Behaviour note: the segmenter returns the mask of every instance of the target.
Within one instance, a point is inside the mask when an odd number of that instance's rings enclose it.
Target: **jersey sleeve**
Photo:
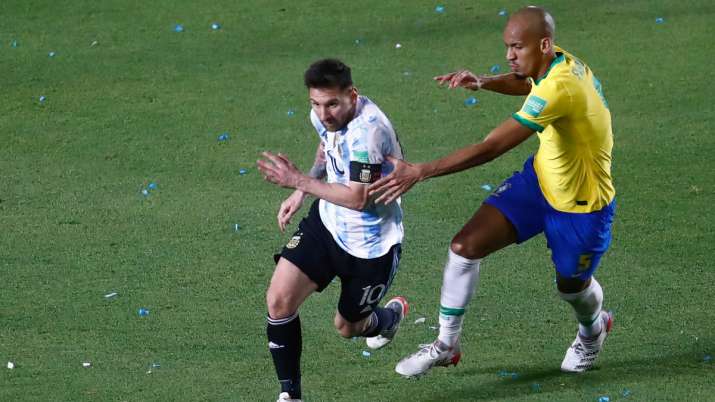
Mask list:
[[[567,90],[557,81],[549,81],[545,80],[537,86],[536,84],[532,84],[532,89],[525,101],[520,110],[513,114],[514,119],[523,125],[540,133],[546,127],[562,117],[566,116],[569,112],[571,108],[571,98]]]
[[[377,181],[381,176],[382,164],[391,147],[389,130],[384,124],[376,122],[375,123],[361,129],[360,135],[353,139],[351,146],[350,159],[350,180],[356,182],[368,184]]]

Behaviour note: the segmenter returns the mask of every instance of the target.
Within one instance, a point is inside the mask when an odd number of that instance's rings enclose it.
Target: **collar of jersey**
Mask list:
[[[541,77],[534,81],[534,84],[537,85],[544,79],[545,79],[553,67],[562,62],[566,59],[563,53],[558,53],[557,51],[557,56],[552,62],[547,70]]]

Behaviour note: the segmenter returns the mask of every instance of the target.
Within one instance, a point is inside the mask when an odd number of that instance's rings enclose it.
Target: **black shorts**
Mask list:
[[[401,244],[396,244],[383,256],[371,259],[364,259],[353,256],[342,249],[335,241],[320,219],[318,207],[319,199],[312,204],[308,215],[300,222],[299,227],[280,254],[275,255],[276,263],[281,256],[293,263],[313,281],[317,284],[319,293],[326,288],[337,275],[341,281],[341,291],[338,307],[340,313],[348,322],[357,322],[370,315],[373,309],[387,292],[397,271],[401,253]]]

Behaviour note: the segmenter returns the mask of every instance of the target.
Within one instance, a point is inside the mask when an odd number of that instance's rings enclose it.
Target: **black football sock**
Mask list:
[[[393,310],[385,308],[379,307],[375,307],[371,316],[371,323],[368,327],[363,337],[373,337],[379,335],[384,330],[392,328],[397,317],[397,314]]]
[[[281,392],[288,392],[293,399],[301,399],[300,365],[300,361],[302,346],[301,327],[298,312],[286,318],[280,319],[274,319],[269,316],[267,318],[267,335],[269,343],[269,347],[279,381],[281,385]]]

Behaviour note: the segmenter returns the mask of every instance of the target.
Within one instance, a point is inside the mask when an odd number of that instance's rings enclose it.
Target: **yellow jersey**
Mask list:
[[[540,144],[534,159],[534,168],[544,197],[554,209],[565,212],[586,213],[600,210],[611,202],[616,195],[611,176],[611,165],[613,138],[610,113],[600,83],[587,65],[562,49],[555,47],[556,57],[544,75],[531,83],[531,90],[522,107],[513,117],[523,125],[537,131]]]

